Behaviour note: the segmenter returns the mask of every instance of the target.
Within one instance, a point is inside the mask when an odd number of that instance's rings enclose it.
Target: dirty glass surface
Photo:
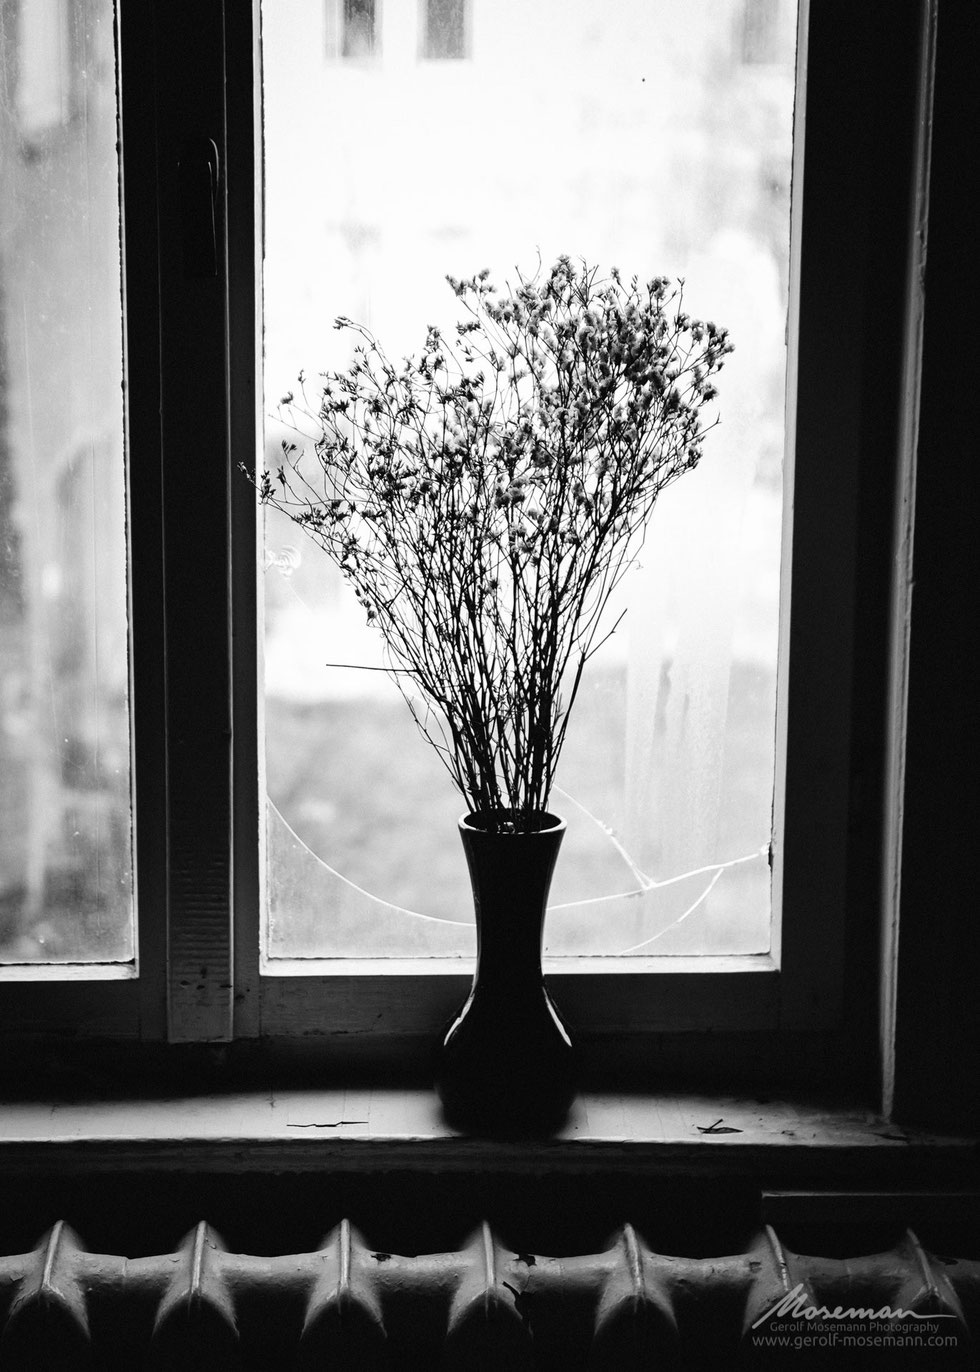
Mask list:
[[[572,720],[551,806],[569,821],[545,933],[551,956],[764,952],[770,945],[769,849],[772,806],[795,18],[792,0],[623,0],[612,7],[556,0],[377,5],[371,64],[347,59],[334,31],[347,11],[311,1],[264,7],[265,260],[264,285],[266,451],[274,462],[283,433],[275,416],[280,396],[351,360],[333,319],[342,314],[369,327],[394,357],[420,349],[429,323],[451,328],[458,315],[444,275],[469,276],[487,266],[500,281],[567,254],[625,275],[685,277],[685,308],[728,327],[736,348],[719,380],[721,425],[708,439],[702,465],[662,495],[625,594],[623,624],[591,663]],[[465,807],[381,666],[380,644],[342,577],[299,529],[271,511],[264,519],[264,772],[267,789],[265,953],[270,957],[469,957],[474,947],[471,900],[455,821]]]
[[[122,397],[122,333],[115,60],[110,0],[33,0],[0,8],[0,820],[0,964],[123,962],[133,957],[125,480]]]

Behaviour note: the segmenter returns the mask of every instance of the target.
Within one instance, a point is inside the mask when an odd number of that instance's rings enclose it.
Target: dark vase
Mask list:
[[[506,1137],[555,1132],[565,1120],[574,1095],[574,1049],[567,1030],[548,993],[541,964],[543,928],[551,879],[566,825],[560,818],[542,811],[539,830],[521,833],[493,832],[479,814],[466,815],[458,822],[473,888],[477,933],[477,961],[473,984],[465,1004],[446,1028],[437,1051],[436,1085],[448,1123],[463,1130]]]

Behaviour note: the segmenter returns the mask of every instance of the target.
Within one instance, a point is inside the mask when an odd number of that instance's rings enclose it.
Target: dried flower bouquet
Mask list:
[[[447,278],[468,313],[451,340],[430,326],[421,355],[394,364],[369,332],[344,318],[336,324],[359,335],[351,367],[326,376],[316,404],[307,403],[305,382],[283,401],[284,418],[310,443],[282,442],[282,464],[257,478],[262,500],[287,514],[332,556],[384,638],[387,662],[424,736],[434,746],[469,805],[493,831],[525,832],[540,827],[584,666],[616,626],[603,620],[612,593],[638,552],[659,492],[699,461],[707,430],[701,411],[717,394],[711,380],[731,348],[726,330],[683,311],[683,283],[627,281],[563,257],[551,268],[498,293],[486,271],[467,281]]]

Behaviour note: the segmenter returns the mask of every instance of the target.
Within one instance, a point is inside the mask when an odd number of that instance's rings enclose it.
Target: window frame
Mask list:
[[[341,1062],[419,1051],[463,996],[470,978],[463,972],[261,976],[257,943],[260,813],[255,728],[259,708],[253,664],[258,650],[253,594],[233,569],[256,565],[253,493],[235,468],[253,455],[259,414],[255,162],[262,138],[253,97],[259,65],[257,5],[215,0],[118,0],[123,79],[121,95],[128,435],[131,469],[134,726],[140,976],[99,982],[100,968],[42,969],[0,987],[0,1027],[24,1037],[57,1034],[179,1043],[311,1039]],[[773,879],[790,916],[773,957],[632,960],[630,971],[598,973],[586,966],[549,977],[557,999],[590,1043],[616,1046],[621,1061],[647,1061],[654,1043],[662,1062],[699,1065],[723,1062],[748,1035],[760,1079],[794,1064],[802,1077],[830,1043],[861,1039],[869,1060],[849,1074],[865,1081],[874,1053],[875,1022],[853,989],[877,974],[881,858],[888,836],[879,830],[887,739],[879,698],[890,682],[888,609],[866,587],[886,592],[893,574],[891,544],[867,565],[881,515],[867,516],[866,486],[882,478],[895,489],[902,399],[901,333],[878,360],[880,393],[870,394],[862,332],[840,336],[846,310],[904,317],[917,65],[907,50],[933,6],[911,0],[893,14],[887,43],[879,43],[873,16],[855,17],[841,0],[811,7],[803,0],[797,139],[788,429],[797,473],[785,507],[795,526],[783,549],[793,598],[781,646],[777,773],[786,775],[785,798],[774,815]],[[178,175],[180,152],[206,133],[219,152],[218,277],[188,280],[183,276]],[[876,93],[887,87],[905,121],[888,152],[873,146]],[[858,30],[842,74],[836,38],[845,22]],[[869,132],[852,147],[841,146],[840,131],[866,120]],[[855,198],[847,225],[839,216],[840,178]],[[858,813],[854,788],[863,782],[867,793]],[[872,155],[880,160],[877,178],[865,176]],[[868,690],[855,685],[865,670],[874,678]],[[879,63],[874,80],[860,63]]]

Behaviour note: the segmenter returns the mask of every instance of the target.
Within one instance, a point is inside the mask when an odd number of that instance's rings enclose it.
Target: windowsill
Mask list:
[[[542,969],[550,982],[563,978],[590,974],[617,975],[706,976],[714,974],[776,974],[779,962],[767,952],[754,953],[721,955],[634,956],[630,957],[587,955],[542,958]],[[260,970],[263,977],[396,976],[404,977],[445,976],[472,978],[475,963],[472,957],[448,958],[277,958],[262,958]]]
[[[460,1135],[445,1126],[434,1094],[427,1089],[291,1090],[72,1103],[16,1102],[0,1110],[0,1171],[7,1173],[143,1170],[237,1172],[417,1170],[464,1171],[471,1169],[572,1172],[627,1168],[642,1172],[755,1176],[768,1182],[831,1178],[837,1183],[889,1185],[952,1184],[974,1177],[977,1141],[895,1126],[870,1114],[795,1102],[705,1095],[592,1093],[580,1097],[563,1132],[552,1138],[523,1141],[492,1141]]]
[[[0,982],[16,983],[21,982],[46,982],[56,984],[67,982],[94,981],[135,981],[139,973],[135,961],[125,962],[87,963],[11,963],[0,965]]]

